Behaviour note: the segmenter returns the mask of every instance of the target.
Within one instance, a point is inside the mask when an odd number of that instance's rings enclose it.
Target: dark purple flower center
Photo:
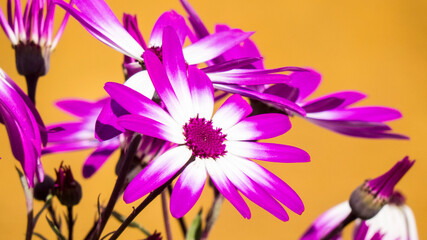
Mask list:
[[[203,158],[211,158],[215,159],[222,156],[226,153],[224,141],[226,140],[226,135],[221,132],[221,128],[214,128],[211,121],[207,121],[206,119],[197,117],[195,118],[191,118],[189,122],[184,125],[184,133],[186,144],[196,157]]]

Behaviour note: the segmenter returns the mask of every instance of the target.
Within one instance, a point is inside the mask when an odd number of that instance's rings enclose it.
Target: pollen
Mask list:
[[[226,139],[226,135],[221,132],[222,128],[214,128],[211,120],[209,121],[203,118],[195,117],[197,118],[192,118],[183,126],[186,144],[196,157],[203,158],[211,158],[216,159],[226,154],[226,145],[223,143]]]

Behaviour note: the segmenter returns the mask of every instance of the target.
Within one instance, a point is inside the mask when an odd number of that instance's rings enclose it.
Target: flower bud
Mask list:
[[[50,64],[50,50],[35,44],[32,42],[26,43],[22,43],[22,42],[15,46],[15,50],[16,66],[18,71],[20,75],[27,76],[37,76],[37,77],[45,75],[48,72]]]
[[[404,159],[396,163],[389,171],[382,175],[374,179],[368,180],[363,184],[353,191],[350,198],[350,204],[353,214],[362,219],[365,220],[369,219],[375,216],[382,208],[386,204],[391,200],[395,185],[396,185],[401,178],[405,175],[407,171],[411,168],[415,161],[410,161],[408,157],[405,157]]]
[[[59,170],[56,170],[57,177],[54,188],[54,192],[61,204],[70,207],[78,204],[82,197],[82,190],[81,186],[73,177],[70,167],[64,166],[61,164]]]
[[[34,190],[34,198],[40,201],[45,201],[47,197],[52,191],[54,187],[55,181],[50,177],[51,176],[45,175],[44,180],[43,182],[39,182],[35,185]]]

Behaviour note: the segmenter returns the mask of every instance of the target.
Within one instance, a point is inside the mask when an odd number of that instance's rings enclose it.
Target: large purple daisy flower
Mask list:
[[[35,176],[39,181],[43,181],[44,177],[44,173],[40,158],[41,158],[41,149],[43,144],[46,144],[47,138],[46,131],[42,119],[34,106],[26,94],[8,77],[4,71],[0,69],[0,113],[1,121],[6,127],[13,155],[20,163],[24,171],[29,187],[33,187]]]
[[[288,216],[277,200],[300,215],[304,209],[303,203],[295,192],[282,180],[248,158],[277,162],[309,162],[309,155],[303,150],[290,146],[268,143],[258,143],[257,140],[278,136],[289,130],[291,126],[287,116],[279,114],[265,114],[246,118],[252,110],[248,103],[238,95],[231,96],[212,117],[214,102],[213,87],[211,81],[202,71],[192,66],[188,66],[188,71],[182,54],[166,54],[182,47],[172,45],[174,41],[163,42],[163,65],[154,53],[150,51],[144,52],[143,56],[149,74],[158,94],[165,105],[168,112],[146,97],[123,85],[115,83],[107,83],[105,88],[112,98],[131,114],[119,117],[118,124],[130,130],[176,143],[177,145],[155,159],[134,178],[125,191],[124,200],[128,203],[133,202],[159,187],[166,182],[187,163],[193,155],[194,159],[184,170],[175,185],[171,198],[171,212],[174,217],[181,217],[191,209],[201,194],[208,173],[216,187],[236,208],[246,218],[250,218],[250,210],[237,190],[241,191],[248,198],[282,220],[288,220]],[[173,34],[173,28],[164,28],[165,34]]]

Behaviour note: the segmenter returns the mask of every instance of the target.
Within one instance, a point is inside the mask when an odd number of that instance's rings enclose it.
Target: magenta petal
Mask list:
[[[54,0],[54,3],[63,8],[80,23],[85,27],[87,31],[103,43],[124,54],[142,61],[141,56],[144,51],[142,47],[138,43],[124,28],[106,3],[102,0],[87,1],[85,0],[75,0],[74,2],[80,11],[76,9],[70,4],[67,3],[62,0]]]
[[[86,124],[79,122],[69,122],[67,123],[57,124],[49,126],[49,130],[56,129],[62,129],[59,131],[53,132],[48,134],[48,137],[49,143],[55,142],[68,141],[74,141],[82,139],[89,139],[93,138],[93,128],[89,128],[84,125]]]
[[[195,43],[190,45],[183,50],[186,61],[191,65],[205,62],[211,60],[216,57],[250,37],[254,32],[244,32],[239,29],[232,29],[234,30],[225,31],[217,33],[212,34],[203,38]]]
[[[168,77],[175,93],[182,106],[191,106],[192,104],[190,92],[189,85],[187,78],[187,67],[182,51],[182,46],[175,31],[172,27],[168,26],[163,29],[163,44],[162,48],[163,54],[163,64],[166,71]],[[188,112],[187,115],[191,115],[191,112]]]
[[[141,115],[151,118],[159,122],[163,122],[169,124],[173,124],[174,122],[170,115],[165,112],[160,106],[154,103],[154,102],[138,92],[124,85],[116,83],[111,82],[107,82],[104,87],[107,92],[116,102],[130,113]]]
[[[202,192],[207,176],[204,160],[197,159],[187,166],[178,179],[174,187],[171,195],[170,204],[170,210],[173,217],[178,218],[182,217],[192,208],[199,198]]]
[[[180,146],[171,149],[166,152],[155,159],[136,176],[129,184],[124,192],[123,198],[126,203],[130,203],[135,201],[152,191],[156,189],[166,182],[179,171],[190,158],[192,153],[186,146]]]
[[[218,190],[225,198],[229,200],[231,204],[235,207],[244,218],[250,219],[251,217],[250,209],[249,208],[234,186],[223,172],[218,164],[215,160],[211,159],[205,159],[206,168],[212,181]]]
[[[261,93],[252,89],[236,85],[216,84],[214,82],[214,89],[220,90],[231,93],[239,94],[243,96],[247,97],[268,103],[273,105],[279,109],[284,110],[290,110],[304,116],[306,115],[304,109],[295,103],[285,98],[276,96],[271,94]]]
[[[252,111],[251,107],[240,95],[234,94],[225,101],[222,105],[216,112],[212,119],[214,125],[225,130],[233,126],[249,115]]]
[[[312,225],[304,234],[299,240],[316,240],[321,239],[334,228],[343,220],[347,217],[351,210],[350,206],[348,202],[344,202],[328,210],[321,215],[314,221]],[[342,238],[337,238],[340,239]]]
[[[223,133],[227,134],[227,140],[252,140],[265,139],[275,137],[285,133],[291,128],[291,124],[288,117],[286,115],[274,113],[267,113],[249,117],[241,121]]]
[[[265,191],[294,212],[301,215],[305,209],[302,200],[294,190],[282,180],[261,166],[250,160],[245,159],[231,156],[227,159],[232,159],[235,163],[237,165],[241,168],[244,173],[265,190]]]
[[[307,114],[308,117],[317,119],[322,120],[335,120],[356,121],[379,122],[383,122],[397,119],[402,117],[402,114],[398,110],[390,108],[384,107],[368,106],[370,107],[358,107],[339,110],[334,110],[323,112],[315,113],[311,113]]]
[[[208,75],[212,80],[212,82],[217,83],[230,84],[247,85],[251,85],[270,84],[285,83],[290,81],[290,77],[286,75],[281,74],[246,74],[241,72],[237,73],[232,70],[230,71],[214,73],[209,73]],[[249,73],[252,71],[247,71]]]
[[[309,162],[310,158],[309,154],[303,150],[296,147],[286,145],[271,143],[252,142],[234,141],[227,141],[227,151],[235,155],[247,158],[266,161],[275,162],[289,163],[304,162]]]
[[[171,10],[162,14],[158,19],[155,24],[152,30],[149,42],[149,47],[160,47],[164,45],[165,41],[162,41],[164,28],[169,27],[173,28],[176,33],[178,38],[181,45],[181,47],[184,43],[189,30],[184,18],[173,10]]]
[[[118,118],[118,124],[123,127],[129,130],[134,131],[146,135],[172,142],[180,144],[185,142],[184,137],[181,130],[175,125],[165,125],[164,123],[158,122],[152,119],[138,115],[125,115]]]
[[[42,150],[42,154],[65,152],[73,151],[82,150],[90,148],[94,148],[100,145],[100,141],[93,139],[92,140],[88,140],[67,142],[60,143],[62,142],[57,143],[49,144],[44,148]]]
[[[269,194],[254,181],[249,178],[239,167],[236,167],[231,159],[227,157],[228,158],[220,158],[216,160],[230,181],[249,199],[272,214],[276,217],[283,221],[288,221],[289,218],[286,212],[280,204]]]
[[[355,103],[365,98],[367,96],[364,94],[359,92],[353,91],[341,91],[343,92],[338,92],[330,94],[311,100],[304,103],[304,107],[311,104],[330,98],[342,99],[342,103],[336,108],[340,109],[345,108],[345,107]]]
[[[95,127],[95,138],[101,141],[107,140],[115,137],[119,135],[125,131],[124,128],[120,127],[117,123],[118,117],[129,113],[114,100],[113,101],[110,97],[103,107],[96,120]]]
[[[66,100],[61,100],[56,102],[56,106],[65,111],[75,116],[80,117],[84,117],[94,115],[99,112],[99,111],[104,104],[108,101],[107,99],[103,99],[95,102],[77,99],[68,99]]]
[[[298,99],[299,101],[303,100],[310,95],[316,90],[319,85],[321,81],[321,75],[313,70],[309,71],[303,72],[295,72],[290,75],[291,79],[291,85],[298,88],[299,90],[299,95]]]
[[[100,146],[88,157],[84,163],[82,171],[83,171],[83,176],[84,178],[88,178],[92,176],[105,162],[110,156],[112,154],[119,148],[120,144],[120,142],[115,139],[112,140],[103,142],[102,142]]]
[[[207,119],[211,119],[214,107],[214,91],[212,83],[205,73],[193,66],[188,66],[188,81],[191,93],[192,102],[192,106],[195,113],[196,113],[201,117]]]
[[[164,67],[160,61],[154,53],[150,51],[145,51],[143,56],[147,69],[149,75],[157,92],[161,99],[165,104],[167,109],[174,119],[179,121],[179,123],[184,123],[188,118],[182,110],[187,106],[182,106],[174,91],[174,90],[164,68]],[[173,79],[170,80],[173,81]]]

